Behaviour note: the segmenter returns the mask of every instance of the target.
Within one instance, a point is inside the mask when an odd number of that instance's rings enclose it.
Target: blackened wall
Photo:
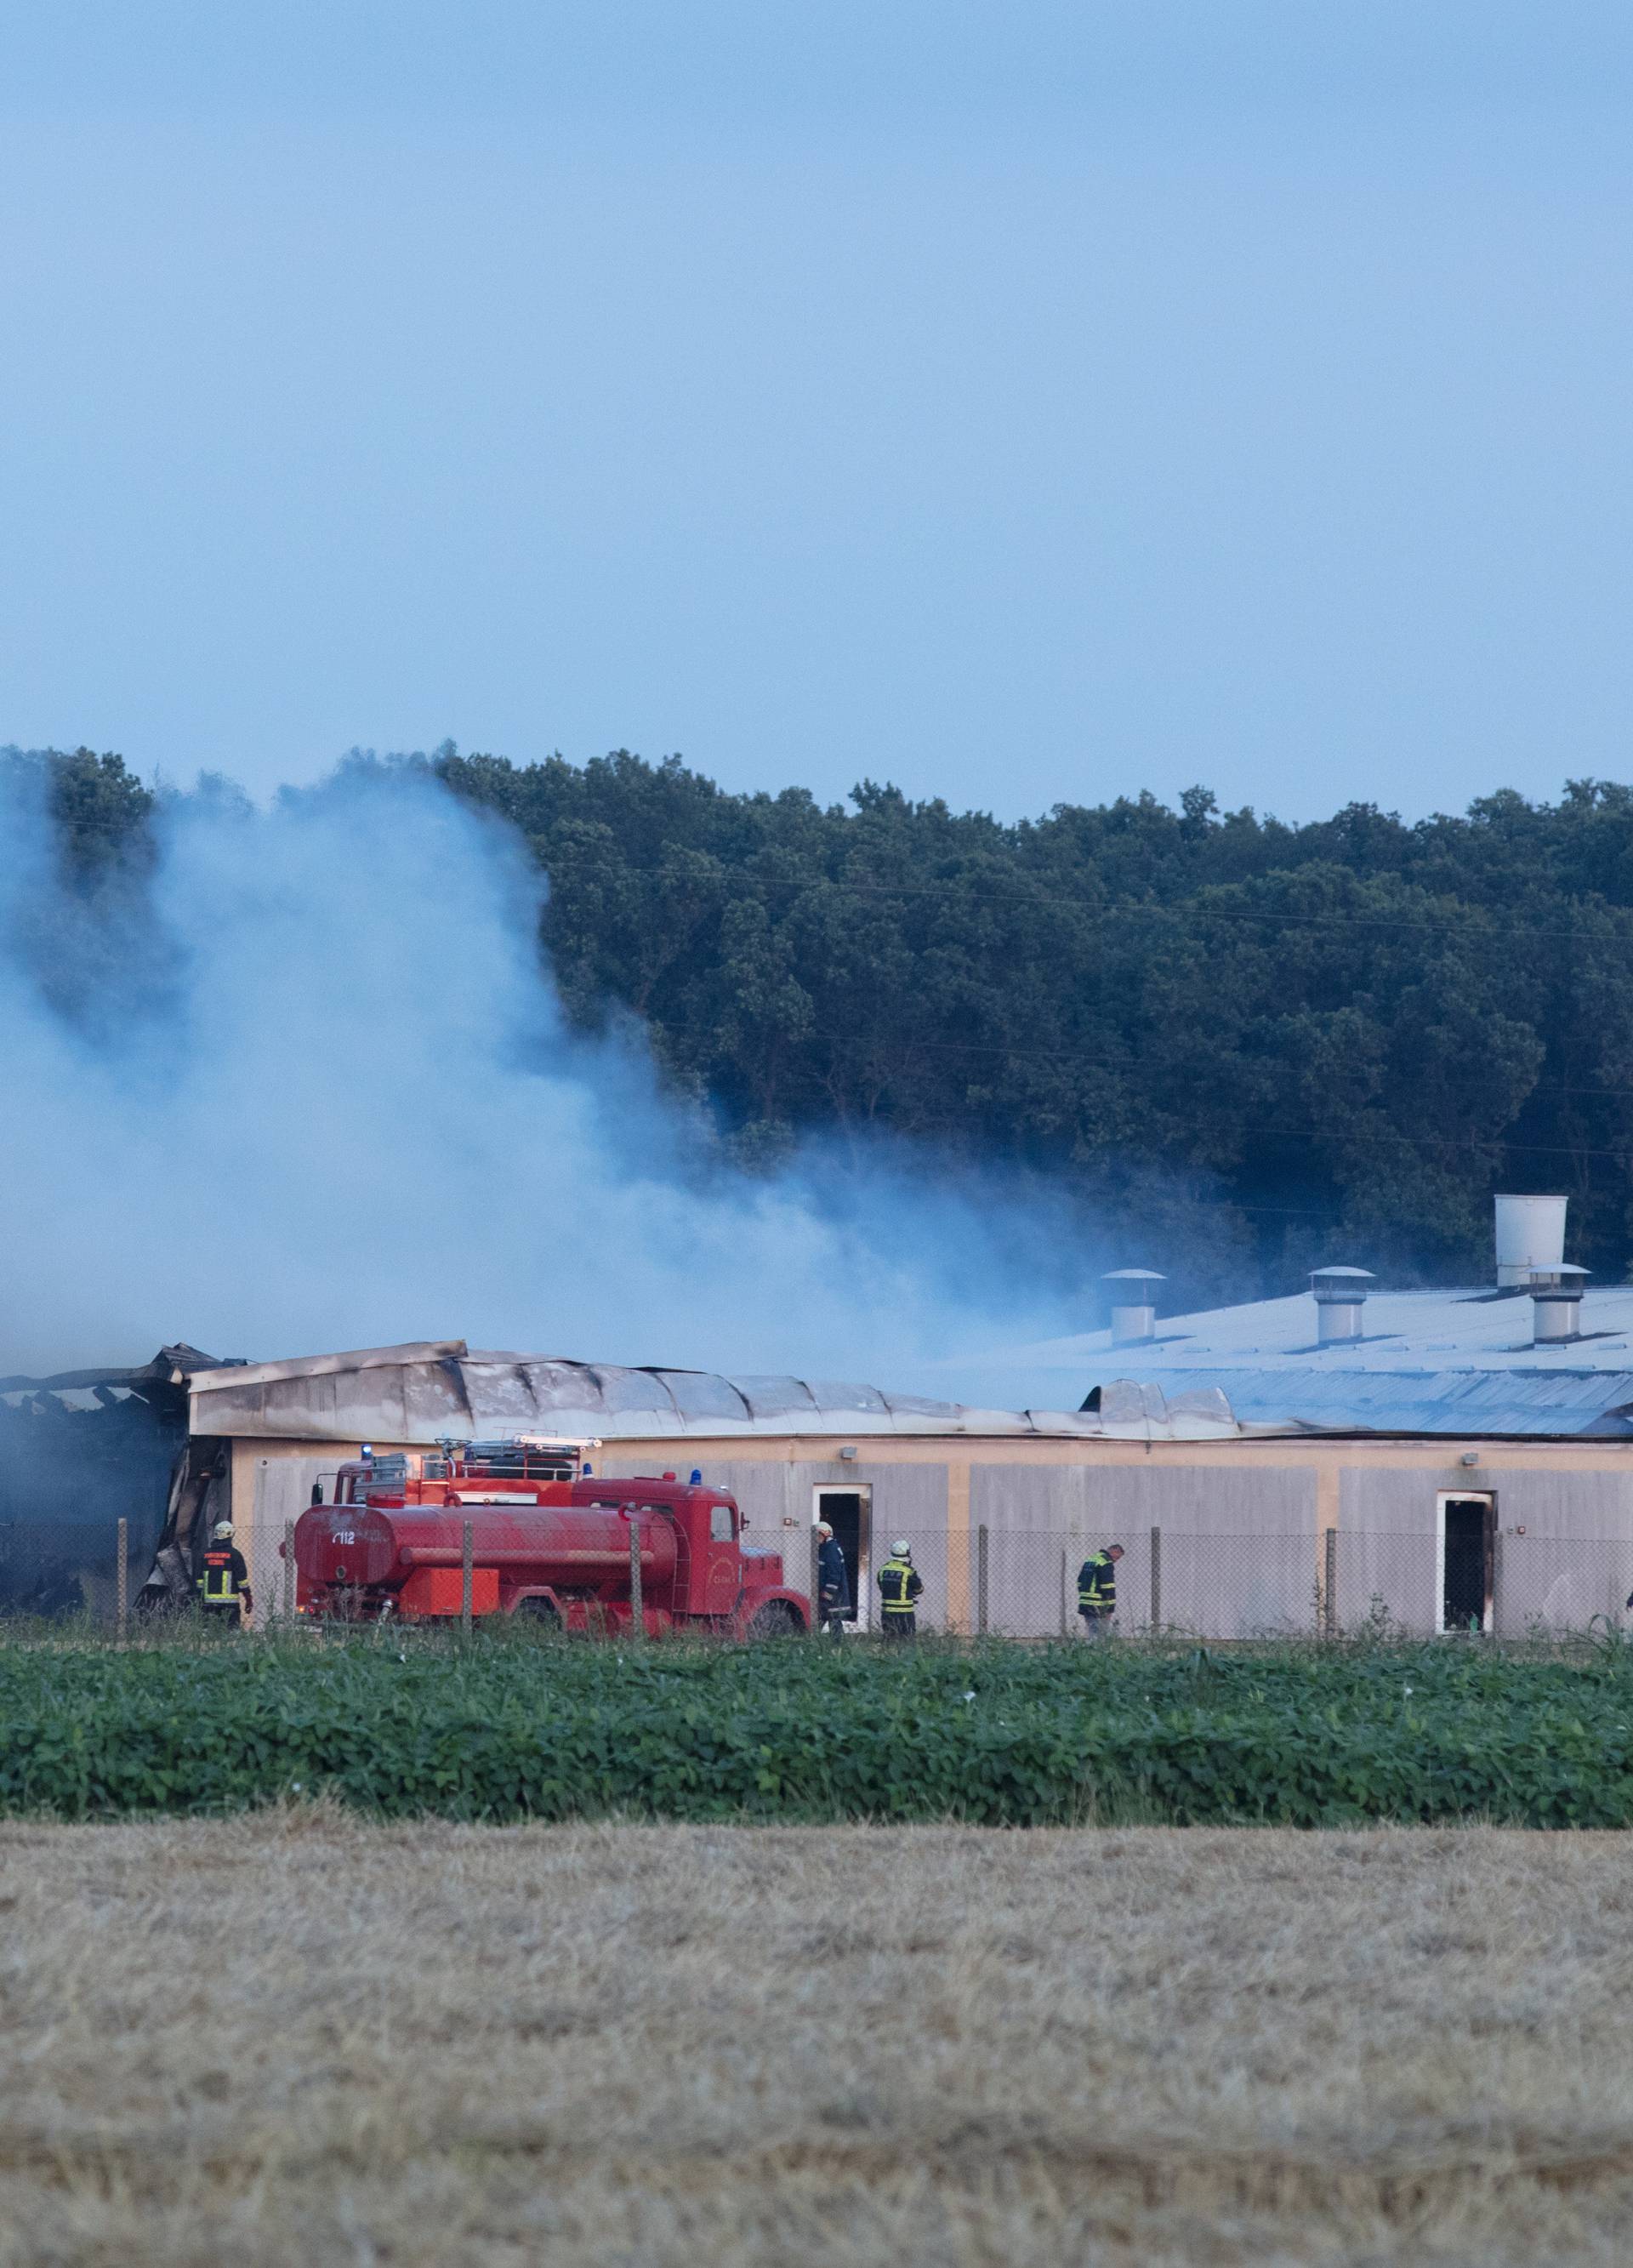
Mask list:
[[[49,1392],[0,1402],[0,1611],[61,1614],[85,1609],[101,1614],[112,1607],[115,1578],[117,1522],[121,1516],[129,1521],[129,1584],[133,1600],[151,1564],[165,1518],[173,1469],[187,1436],[186,1395],[160,1389],[152,1401],[130,1392],[92,1408],[75,1408]]]

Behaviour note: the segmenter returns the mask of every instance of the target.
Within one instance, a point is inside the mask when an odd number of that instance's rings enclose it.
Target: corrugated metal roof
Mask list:
[[[1633,1406],[1633,1373],[1585,1373],[1538,1378],[1521,1373],[1446,1371],[1320,1373],[1317,1370],[1247,1369],[1174,1370],[1146,1381],[1171,1397],[1207,1384],[1221,1389],[1239,1420],[1265,1425],[1300,1425],[1334,1430],[1460,1434],[1573,1434],[1591,1431],[1633,1436],[1633,1425],[1609,1421],[1609,1412]]]
[[[1232,1437],[1240,1431],[1223,1397],[1210,1390],[1171,1406],[1161,1391],[1132,1388],[1100,1411],[995,1410],[892,1393],[864,1383],[600,1365],[505,1351],[470,1351],[462,1341],[445,1341],[189,1373],[194,1432],[209,1435],[419,1442],[537,1432],[565,1438],[611,1440],[776,1435],[852,1437],[888,1434],[1212,1440]]]
[[[1170,1397],[1207,1385],[1220,1387],[1240,1421],[1387,1432],[1555,1435],[1633,1432],[1614,1413],[1633,1405],[1633,1286],[1615,1286],[1584,1294],[1580,1337],[1542,1347],[1532,1344],[1532,1302],[1525,1291],[1499,1293],[1489,1288],[1374,1292],[1364,1307],[1365,1337],[1320,1346],[1315,1303],[1308,1293],[1159,1321],[1153,1341],[1115,1347],[1105,1330],[1003,1351],[974,1365],[984,1374],[1012,1375],[1025,1395],[1066,1400],[1115,1381],[1149,1381]]]

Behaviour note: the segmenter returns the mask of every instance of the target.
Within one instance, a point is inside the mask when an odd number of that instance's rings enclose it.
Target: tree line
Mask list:
[[[1219,806],[1203,787],[1168,805],[1148,793],[1010,823],[864,780],[845,805],[822,805],[805,791],[729,793],[675,757],[656,765],[622,750],[580,766],[557,757],[526,765],[447,747],[416,760],[462,799],[514,825],[550,884],[541,939],[570,1017],[589,1031],[637,1019],[669,1080],[710,1108],[739,1161],[756,1170],[814,1134],[861,1148],[880,1137],[904,1138],[945,1160],[1041,1180],[1119,1231],[1124,1256],[1172,1268],[1195,1295],[1240,1296],[1242,1277],[1290,1289],[1309,1264],[1351,1258],[1398,1281],[1489,1277],[1492,1192],[1548,1189],[1570,1194],[1573,1256],[1619,1281],[1633,1240],[1633,788],[1575,780],[1552,805],[1498,791],[1460,814],[1409,822],[1363,803],[1302,826]],[[63,837],[83,870],[132,850],[150,821],[152,799],[114,755],[48,757]]]

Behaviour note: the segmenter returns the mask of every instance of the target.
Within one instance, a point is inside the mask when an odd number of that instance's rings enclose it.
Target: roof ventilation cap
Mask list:
[[[1156,1334],[1155,1286],[1167,1279],[1161,1273],[1144,1269],[1129,1268],[1108,1272],[1101,1280],[1109,1287],[1112,1302],[1111,1326],[1113,1345],[1126,1345],[1152,1341]]]
[[[1363,1307],[1370,1285],[1375,1280],[1372,1270],[1339,1264],[1311,1271],[1311,1289],[1318,1308],[1318,1343],[1322,1345],[1357,1341],[1363,1336]]]
[[[1563,1261],[1568,1199],[1565,1196],[1498,1196],[1495,1197],[1497,1282],[1501,1288],[1526,1287],[1537,1271],[1556,1270]]]
[[[1562,1262],[1548,1268],[1532,1271],[1529,1288],[1534,1307],[1534,1345],[1558,1344],[1580,1336],[1580,1305],[1589,1270]]]

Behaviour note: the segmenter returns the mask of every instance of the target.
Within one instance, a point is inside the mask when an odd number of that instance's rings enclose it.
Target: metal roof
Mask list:
[[[1150,1381],[1171,1397],[1208,1384],[1221,1388],[1239,1419],[1261,1424],[1403,1432],[1555,1435],[1633,1433],[1618,1412],[1633,1408],[1633,1285],[1590,1290],[1583,1296],[1580,1336],[1542,1345],[1533,1344],[1529,1292],[1485,1288],[1373,1292],[1365,1302],[1363,1337],[1320,1345],[1315,1302],[1307,1293],[1159,1321],[1152,1341],[1114,1346],[1106,1330],[1034,1344],[982,1358],[981,1372],[1014,1374],[1018,1391],[1066,1399],[1120,1380]]]
[[[192,1395],[192,1431],[205,1435],[416,1442],[532,1432],[588,1440],[787,1435],[860,1439],[882,1434],[1210,1440],[1235,1437],[1242,1429],[1211,1384],[1187,1401],[1133,1389],[1101,1411],[991,1410],[891,1392],[859,1382],[602,1365],[511,1351],[471,1351],[462,1340],[448,1340],[220,1368],[179,1370]]]
[[[1467,1370],[1323,1373],[1313,1365],[1310,1369],[1172,1369],[1144,1382],[1159,1388],[1165,1397],[1185,1393],[1206,1382],[1220,1388],[1239,1419],[1276,1427],[1308,1426],[1328,1430],[1408,1433],[1567,1435],[1590,1432],[1633,1437],[1633,1424],[1615,1413],[1633,1410],[1633,1373],[1567,1372],[1542,1377],[1522,1373]]]

